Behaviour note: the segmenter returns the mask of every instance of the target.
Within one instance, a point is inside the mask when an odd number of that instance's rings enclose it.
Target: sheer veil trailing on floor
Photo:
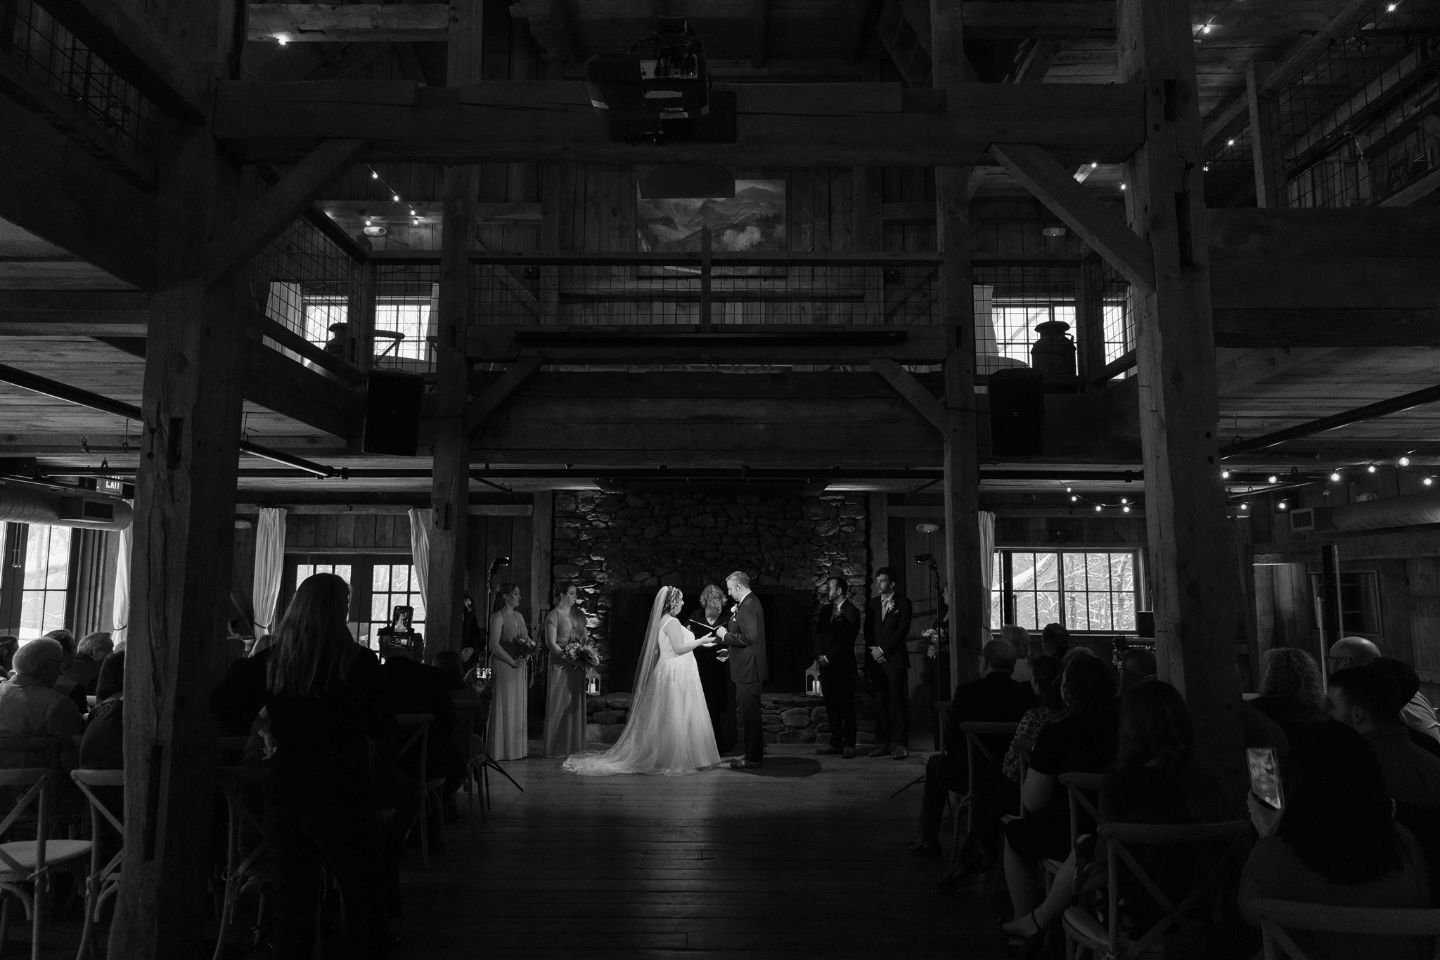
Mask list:
[[[567,758],[563,768],[577,774],[597,776],[632,773],[678,775],[692,773],[720,762],[693,653],[677,654],[666,635],[667,607],[682,596],[677,587],[661,587],[655,596],[632,687],[632,699],[626,725],[614,745],[602,753],[581,754]],[[682,630],[676,622],[669,630]]]

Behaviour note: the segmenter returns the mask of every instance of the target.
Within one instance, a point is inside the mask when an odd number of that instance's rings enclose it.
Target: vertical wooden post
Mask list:
[[[205,932],[213,908],[206,894],[211,869],[210,823],[215,804],[216,729],[205,696],[223,672],[225,624],[229,603],[246,313],[245,289],[234,270],[206,286],[203,251],[227,228],[236,211],[238,172],[219,152],[207,124],[182,132],[173,148],[156,152],[165,159],[157,198],[163,216],[157,260],[162,273],[151,301],[144,383],[142,452],[137,480],[124,719],[126,823],[122,877],[109,946],[110,957],[191,957],[208,953]],[[212,56],[211,69],[225,59],[200,39],[229,34],[215,27],[220,4],[195,3],[190,41]]]
[[[1246,65],[1246,88],[1257,208],[1279,209],[1286,206],[1287,188],[1282,151],[1279,139],[1276,98],[1273,93],[1264,93],[1263,86],[1273,64],[1250,61]]]
[[[361,273],[361,286],[358,305],[352,314],[353,320],[351,331],[350,345],[355,354],[349,358],[360,372],[369,373],[374,365],[375,344],[374,337],[378,289],[377,266],[374,261],[367,260],[359,266]]]
[[[1100,257],[1091,251],[1082,259],[1077,277],[1077,312],[1076,317],[1078,358],[1077,369],[1082,385],[1089,383],[1105,365],[1103,286],[1103,266]]]
[[[942,258],[938,274],[948,342],[944,370],[947,425],[943,445],[947,597],[951,640],[950,685],[974,677],[988,616],[984,597],[978,541],[979,476],[975,387],[975,331],[969,200],[970,167],[941,167],[936,169],[937,243]],[[973,73],[964,54],[960,0],[930,0],[933,75],[936,86],[962,81]]]
[[[1244,630],[1235,595],[1234,555],[1230,548],[1215,429],[1218,411],[1205,213],[1199,157],[1197,90],[1188,6],[1184,0],[1119,0],[1117,13],[1121,78],[1144,85],[1147,140],[1126,165],[1131,226],[1150,243],[1154,260],[1155,289],[1136,291],[1140,417],[1146,485],[1146,511],[1160,675],[1182,689],[1204,739],[1199,754],[1228,780],[1242,778],[1239,687],[1234,662],[1235,640]]]
[[[469,258],[475,235],[475,205],[478,192],[478,170],[469,165],[445,168],[437,355],[437,381],[434,414],[434,451],[432,481],[432,519],[429,537],[429,577],[427,585],[427,657],[439,650],[459,650],[461,645],[469,491],[470,449],[464,422],[468,391],[469,364],[466,354],[466,335],[470,318],[472,276]],[[447,82],[451,87],[481,79],[483,0],[467,0],[454,6],[455,16],[448,48]]]

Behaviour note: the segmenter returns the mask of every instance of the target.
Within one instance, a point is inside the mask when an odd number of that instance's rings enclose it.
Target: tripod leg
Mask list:
[[[524,792],[524,788],[519,785],[508,773],[499,762],[487,754],[485,761],[485,766],[494,769],[512,783],[520,792]]]
[[[891,799],[901,793],[918,784],[922,784],[926,778],[924,774],[921,775],[899,788],[890,795]]]

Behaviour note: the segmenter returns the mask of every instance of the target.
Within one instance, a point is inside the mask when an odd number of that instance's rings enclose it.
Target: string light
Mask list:
[[[1270,474],[1267,478],[1267,482],[1271,484],[1278,483],[1279,477],[1274,474]]]
[[[1220,473],[1222,479],[1229,479],[1231,474],[1228,469],[1222,469],[1221,474]]]
[[[1331,473],[1329,478],[1331,482],[1340,482],[1342,478],[1341,473],[1337,470]]]
[[[288,34],[278,33],[273,35],[279,46],[284,46],[288,44],[290,39]]]
[[[1408,467],[1410,464],[1410,457],[1402,455],[1397,461],[1397,465],[1401,467]]]
[[[1376,465],[1372,463],[1372,464],[1367,465],[1367,472],[1371,474],[1376,473],[1377,469]]]
[[[1434,481],[1433,477],[1427,475],[1422,481],[1423,485],[1428,487],[1432,485]]]

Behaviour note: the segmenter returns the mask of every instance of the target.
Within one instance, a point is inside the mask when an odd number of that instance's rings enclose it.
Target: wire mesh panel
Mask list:
[[[435,367],[435,338],[438,321],[439,265],[432,262],[380,264],[376,270],[375,341],[373,365],[378,368],[420,373],[433,371]],[[472,316],[479,322],[486,322],[481,314],[472,311]]]
[[[1288,204],[1300,207],[1338,207],[1374,204],[1440,166],[1440,123],[1434,118],[1437,95],[1433,85],[1440,74],[1440,20],[1422,4],[1378,0],[1348,34],[1335,40],[1278,93],[1278,141],[1286,145],[1285,160],[1289,182]]]
[[[14,28],[0,38],[0,50],[9,45],[8,52],[17,66],[48,89],[76,107],[115,143],[129,149],[150,149],[156,113],[155,105],[33,0],[13,0]],[[0,25],[9,19],[0,5]]]
[[[1103,356],[1103,364],[1111,364],[1136,348],[1136,327],[1129,282],[1108,262],[1102,267],[1101,284],[1101,312]],[[1134,375],[1133,367],[1123,375]]]
[[[254,301],[266,317],[313,344],[324,346],[344,330],[339,324],[349,324],[358,310],[361,294],[360,267],[339,243],[308,219],[302,218],[291,223],[250,265],[250,286]],[[268,339],[266,343],[296,360],[299,355]]]
[[[977,336],[977,373],[987,373],[1008,367],[1027,366],[1031,363],[1031,348],[1041,336],[1035,329],[1042,323],[1063,322],[1071,332],[1076,330],[1079,270],[1077,264],[976,264],[974,272]]]

